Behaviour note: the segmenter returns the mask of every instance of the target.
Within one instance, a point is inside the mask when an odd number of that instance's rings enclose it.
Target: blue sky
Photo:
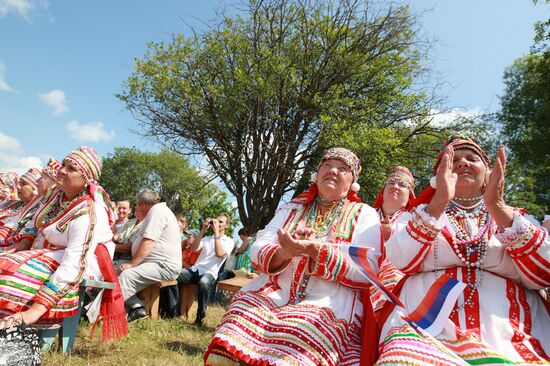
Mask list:
[[[115,146],[134,146],[146,150],[158,150],[158,146],[131,132],[138,124],[115,96],[133,69],[133,58],[144,55],[147,42],[169,40],[172,32],[189,34],[189,25],[201,27],[202,21],[216,19],[215,9],[231,3],[217,0],[179,0],[148,1],[142,0],[90,1],[0,0],[0,170],[15,169],[20,172],[32,165],[42,166],[50,155],[61,160],[70,150],[80,145],[92,146],[102,155],[112,152]],[[498,109],[498,96],[502,91],[502,76],[504,68],[529,51],[533,36],[533,23],[548,16],[549,5],[534,6],[530,0],[435,1],[416,0],[410,3],[414,12],[423,12],[421,20],[425,36],[438,39],[431,52],[432,67],[446,84],[443,91],[448,97],[442,108],[455,109],[452,113],[469,113],[473,111]]]

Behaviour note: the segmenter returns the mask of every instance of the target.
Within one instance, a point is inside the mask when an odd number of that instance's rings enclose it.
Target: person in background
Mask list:
[[[385,252],[385,244],[395,231],[395,226],[402,214],[408,211],[412,206],[416,197],[414,193],[414,178],[410,171],[406,167],[398,166],[392,170],[372,207],[376,209],[380,218],[381,228],[381,233],[384,242],[382,246],[382,255],[380,259],[380,270],[378,275],[382,283],[388,290],[392,291],[396,285],[403,276],[403,273],[396,268],[386,259]],[[374,311],[378,315],[386,300],[379,288],[373,287],[371,298]]]
[[[188,230],[184,230],[185,238],[182,242],[182,268],[189,268],[193,266],[196,262],[200,252],[191,250],[191,247],[197,236],[199,235],[200,231],[196,229],[190,229]]]
[[[131,253],[132,245],[138,236],[146,213],[143,209],[139,209],[136,207],[134,215],[135,217],[129,220],[117,230],[113,237],[113,241],[115,244],[115,265],[119,266],[123,263],[129,261],[131,258]]]
[[[131,250],[132,257],[130,261],[124,263],[119,266],[119,278],[129,322],[144,318],[148,316],[143,303],[135,294],[154,283],[175,280],[181,269],[181,245],[179,228],[175,216],[165,203],[160,201],[160,195],[152,189],[144,189],[136,195],[136,213],[139,209],[141,212],[137,214],[145,217],[137,238],[133,242]]]
[[[4,239],[11,235],[23,211],[26,213],[25,207],[38,195],[38,181],[41,176],[41,171],[36,168],[31,168],[19,178],[18,192],[18,200],[8,201],[0,213],[0,239]]]
[[[230,224],[230,216],[225,213],[219,215],[216,219],[208,219],[204,222],[201,230],[190,248],[194,251],[201,251],[193,267],[181,270],[177,280],[179,285],[186,284],[198,284],[198,290],[197,294],[198,306],[195,325],[202,326],[206,311],[209,298],[217,279],[220,268],[233,249],[234,245],[233,240],[226,235],[226,231]],[[205,233],[211,227],[213,231],[213,236],[204,237]]]
[[[5,201],[10,201],[17,200],[17,189],[19,178],[18,174],[15,172],[0,172],[0,210],[3,205]]]
[[[22,211],[12,218],[14,225],[0,226],[0,251],[9,252],[29,249],[36,236],[37,232],[33,219],[33,217],[40,206],[46,201],[53,190],[57,178],[57,174],[61,167],[61,163],[54,159],[50,159],[46,165],[42,170],[40,177],[36,182],[38,194],[26,204]]]
[[[116,204],[117,214],[118,218],[114,226],[114,232],[117,232],[128,222],[132,212],[132,207],[131,203],[129,199],[123,198],[125,199],[118,200]]]

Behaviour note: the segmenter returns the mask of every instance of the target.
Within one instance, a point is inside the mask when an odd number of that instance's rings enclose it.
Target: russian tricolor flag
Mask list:
[[[425,297],[416,309],[404,317],[405,320],[421,328],[428,333],[434,336],[438,335],[443,328],[458,298],[465,288],[465,284],[448,275],[444,274],[435,281],[428,291]]]
[[[386,297],[389,300],[399,307],[404,307],[403,303],[400,300],[397,296],[390,291],[379,281],[378,276],[374,272],[371,267],[368,261],[367,253],[369,248],[365,247],[351,246],[345,246],[342,248],[347,248],[349,256],[356,265],[365,275],[369,279],[371,283],[379,289]]]

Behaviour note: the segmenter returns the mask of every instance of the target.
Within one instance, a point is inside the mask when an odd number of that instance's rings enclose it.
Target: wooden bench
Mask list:
[[[237,275],[230,279],[219,281],[217,282],[217,286],[220,290],[234,293],[240,291],[241,288],[254,279],[239,275],[237,271],[232,271]]]
[[[192,305],[195,300],[195,295],[199,285],[193,284],[179,285],[179,293],[180,311],[180,315],[188,319],[189,317],[189,312]]]
[[[177,281],[166,281],[162,282],[159,282],[151,285],[140,292],[140,296],[144,304],[145,309],[149,315],[151,319],[155,320],[158,319],[159,301],[160,293],[160,289],[164,287],[176,285],[178,284]]]
[[[45,329],[39,329],[40,344],[43,351],[48,351],[51,347],[55,340],[56,336],[59,336],[58,341],[60,351],[64,353],[70,353],[73,347],[85,298],[85,292],[87,288],[110,289],[114,289],[116,285],[114,283],[84,278],[81,282],[79,288],[79,302],[78,304],[77,313],[72,316],[64,318],[61,324]]]

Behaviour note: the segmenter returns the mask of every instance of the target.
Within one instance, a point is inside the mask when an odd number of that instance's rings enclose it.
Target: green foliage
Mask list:
[[[226,202],[227,195],[199,174],[181,154],[165,150],[159,153],[143,152],[135,148],[115,148],[114,152],[103,159],[103,165],[101,183],[113,200],[128,198],[135,204],[135,194],[145,187],[155,189],[175,214],[180,214],[188,218],[191,227],[199,227],[204,217],[216,217],[220,212],[230,211]]]
[[[496,115],[502,126],[502,134],[505,142],[511,151],[510,159],[514,161],[508,169],[511,179],[508,196],[511,204],[526,207],[531,213],[540,217],[545,213],[550,212],[550,146],[549,142],[550,134],[550,49],[548,48],[541,53],[532,53],[516,60],[512,66],[506,69],[504,74],[505,92],[501,99],[501,111]]]
[[[135,62],[135,72],[128,78],[124,90],[118,96],[142,123],[146,134],[187,153],[203,154],[229,191],[237,200],[240,219],[249,230],[255,231],[271,219],[282,197],[300,187],[298,178],[311,170],[333,131],[340,130],[354,136],[356,130],[368,135],[390,149],[395,146],[383,138],[384,134],[397,135],[406,121],[415,126],[407,130],[415,137],[425,132],[415,122],[428,114],[434,98],[420,88],[426,70],[421,65],[426,44],[420,43],[416,35],[416,20],[407,7],[370,1],[340,1],[320,0],[308,2],[281,0],[250,1],[247,11],[231,18],[227,17],[204,33],[196,32],[192,38],[174,34],[172,42],[151,43],[146,54]],[[387,159],[384,150],[366,146],[358,146],[370,154],[375,167],[382,166]],[[350,136],[345,142],[354,143]]]

